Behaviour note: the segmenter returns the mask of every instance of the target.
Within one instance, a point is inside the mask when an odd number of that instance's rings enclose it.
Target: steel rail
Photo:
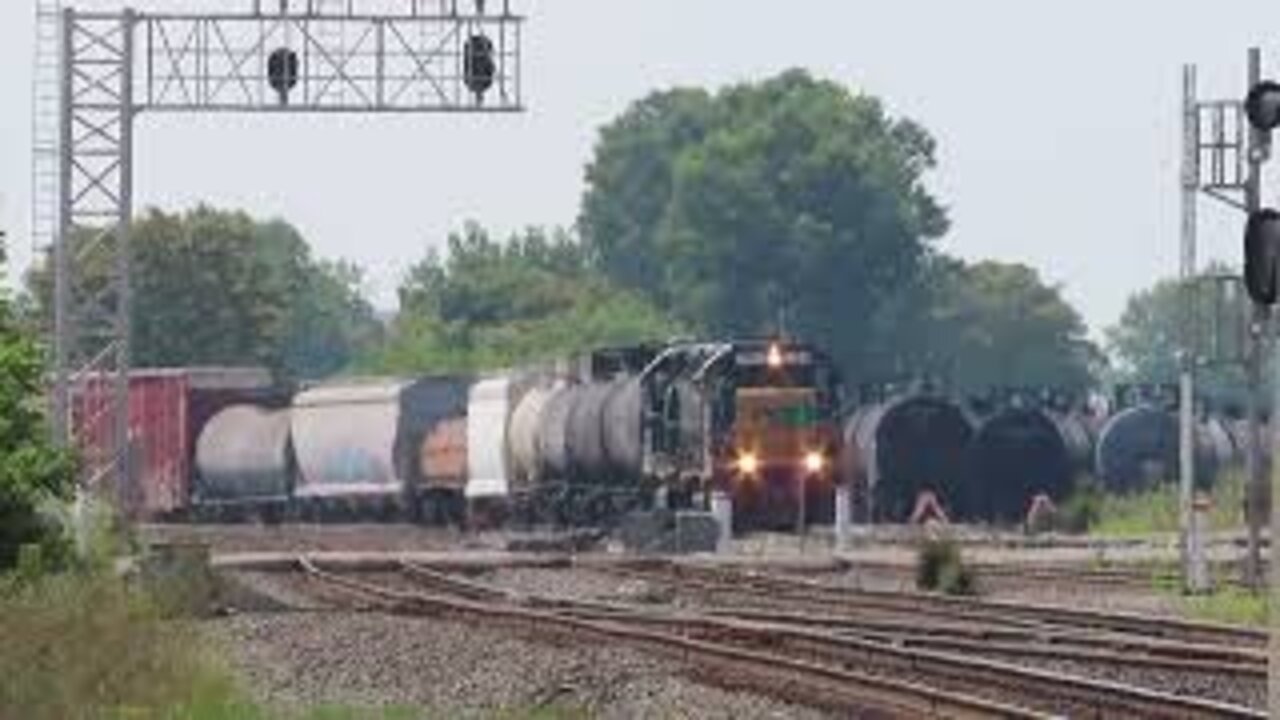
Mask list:
[[[597,601],[579,601],[512,592],[407,564],[406,572],[436,589],[467,595],[556,607],[575,616],[618,623],[664,627],[683,636],[695,635],[804,658],[809,661],[848,667],[874,668],[876,673],[924,675],[932,685],[961,692],[997,693],[1017,705],[1048,711],[1104,717],[1252,718],[1265,717],[1249,708],[1111,682],[1023,667],[984,658],[893,645],[857,637],[837,636],[809,629],[688,613],[654,613]]]
[[[1075,628],[1091,628],[1151,637],[1242,647],[1263,648],[1266,642],[1266,633],[1260,630],[1240,626],[1035,603],[973,598],[926,593],[912,593],[835,587],[801,579],[769,574],[669,565],[665,574],[679,578],[681,582],[695,580],[712,583],[730,591],[759,594],[776,598],[785,594],[794,599],[810,599],[826,604],[841,603],[850,608],[879,608],[912,612],[923,615],[971,620],[991,619],[1006,625],[1063,625]],[[654,570],[633,568],[615,569],[629,574],[654,575]]]
[[[927,623],[911,619],[889,620],[870,618],[862,614],[817,614],[806,612],[745,608],[710,608],[703,611],[710,615],[819,628],[870,635],[893,636],[910,643],[914,637],[940,641],[1002,643],[1020,643],[1031,648],[1030,655],[1043,649],[1051,653],[1056,650],[1111,651],[1128,662],[1162,667],[1167,663],[1189,663],[1183,667],[1193,669],[1199,666],[1206,672],[1215,672],[1228,667],[1239,667],[1249,672],[1266,668],[1267,657],[1264,651],[1213,644],[1197,644],[1111,633],[1082,632],[1065,630],[1031,630],[965,623]]]
[[[392,610],[417,614],[432,614],[511,625],[532,633],[561,633],[579,639],[617,640],[658,652],[695,667],[701,676],[736,689],[750,689],[794,701],[854,713],[872,708],[900,717],[993,718],[1043,718],[1051,716],[1018,707],[899,680],[732,646],[722,643],[633,627],[610,621],[590,620],[550,611],[495,602],[391,589],[323,570],[303,556],[297,564],[309,576],[359,596],[381,600]]]

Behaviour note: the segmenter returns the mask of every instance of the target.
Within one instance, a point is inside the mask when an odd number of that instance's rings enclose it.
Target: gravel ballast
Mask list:
[[[822,718],[823,713],[745,693],[730,692],[687,680],[677,665],[617,646],[556,645],[519,639],[506,633],[452,621],[336,611],[332,612],[246,614],[208,622],[208,629],[224,648],[234,670],[258,699],[275,707],[290,707],[332,704],[360,707],[421,707],[424,717],[490,717],[509,710],[522,713],[546,706],[582,711],[590,718]]]

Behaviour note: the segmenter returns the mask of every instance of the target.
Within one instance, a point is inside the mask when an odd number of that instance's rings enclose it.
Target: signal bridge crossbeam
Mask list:
[[[84,12],[65,7],[60,18],[58,170],[58,228],[53,241],[54,289],[54,438],[80,449],[85,489],[112,480],[122,502],[130,476],[129,390],[131,260],[127,241],[132,210],[134,121],[142,113],[513,113],[522,111],[522,16],[512,12],[510,2],[443,0],[323,0],[259,2],[242,13]]]

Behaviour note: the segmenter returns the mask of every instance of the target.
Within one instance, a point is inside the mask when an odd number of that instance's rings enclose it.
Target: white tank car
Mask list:
[[[551,386],[534,386],[514,404],[507,433],[511,489],[512,493],[527,493],[536,486],[542,476],[542,464],[538,446],[539,423],[544,409],[554,390]]]
[[[287,501],[292,488],[293,457],[290,442],[290,412],[286,409],[279,410],[251,405],[233,405],[222,410],[205,424],[198,439],[195,455],[197,474],[194,492],[199,503],[248,503],[265,500]]]

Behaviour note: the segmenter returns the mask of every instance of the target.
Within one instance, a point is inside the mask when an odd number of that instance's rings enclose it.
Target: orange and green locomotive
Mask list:
[[[841,403],[841,383],[833,362],[817,348],[800,342],[774,339],[738,341],[690,350],[697,362],[687,365],[689,370],[665,381],[652,376],[662,401],[650,410],[656,437],[665,436],[664,441],[649,444],[648,477],[678,489],[678,496],[694,498],[720,490],[732,500],[735,524],[740,528],[792,529],[812,522],[830,522],[835,486],[842,480],[843,458],[838,416]]]

